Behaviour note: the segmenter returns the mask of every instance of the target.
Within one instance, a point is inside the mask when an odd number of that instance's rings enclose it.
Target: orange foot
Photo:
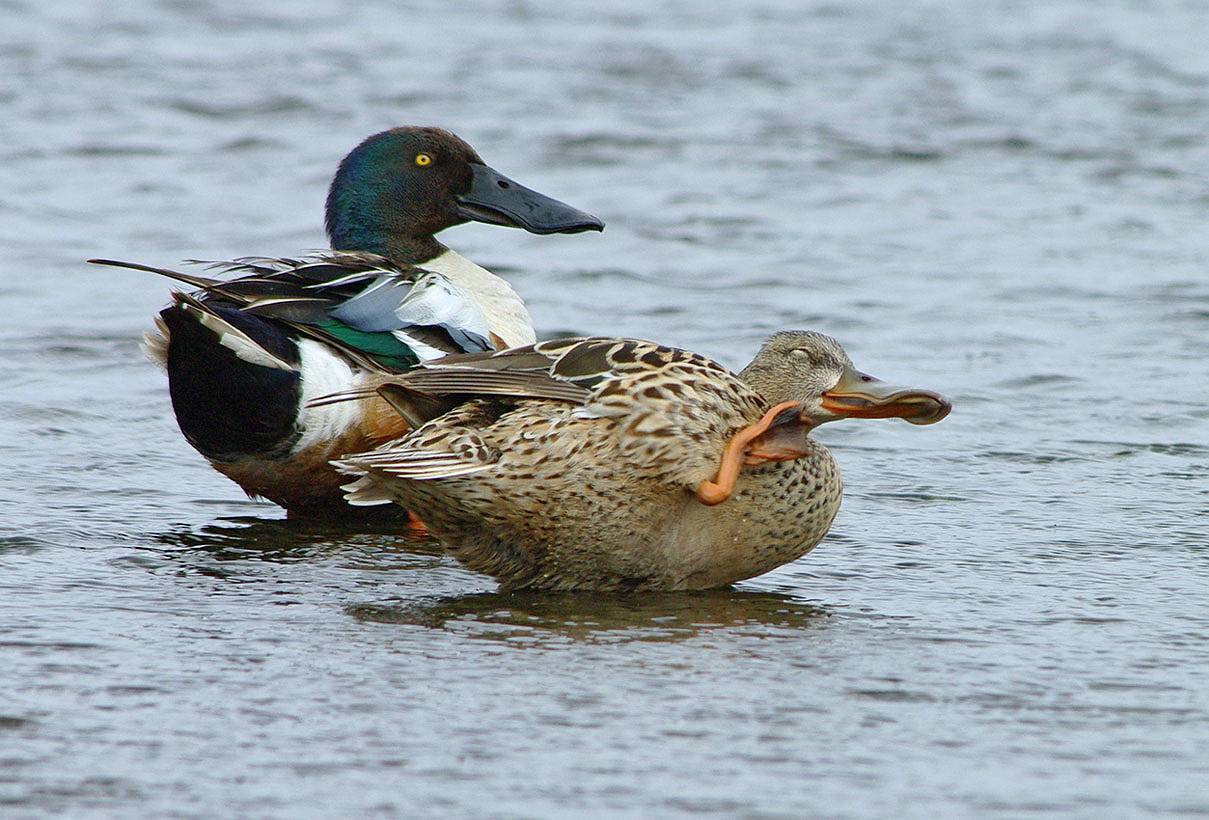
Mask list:
[[[783,413],[790,412],[796,414],[802,406],[798,403],[786,401],[769,408],[760,420],[736,433],[727,443],[716,478],[702,482],[696,490],[696,497],[703,505],[712,506],[725,502],[732,493],[742,466],[761,463],[765,461],[796,457],[777,448],[775,453],[749,452],[748,447],[757,439],[764,435]]]
[[[408,520],[405,527],[406,535],[411,538],[421,538],[428,537],[430,533],[427,527],[419,517],[414,512],[407,511]]]

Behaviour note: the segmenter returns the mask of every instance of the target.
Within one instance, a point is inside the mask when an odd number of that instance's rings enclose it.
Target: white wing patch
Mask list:
[[[507,348],[535,343],[536,337],[531,316],[518,294],[506,281],[451,250],[447,250],[438,256],[417,266],[442,275],[454,285],[469,295],[480,308],[488,328],[502,339]]]
[[[411,324],[430,325],[451,325],[464,328],[486,338],[490,331],[482,310],[468,295],[465,291],[440,274],[429,273],[419,279],[395,311],[400,319]]]
[[[394,311],[399,320],[410,325],[443,327],[463,349],[473,350],[489,344],[491,329],[482,308],[468,293],[441,274],[431,273],[420,278]],[[443,357],[446,352],[428,345],[400,329],[393,334],[409,346],[424,360]]]

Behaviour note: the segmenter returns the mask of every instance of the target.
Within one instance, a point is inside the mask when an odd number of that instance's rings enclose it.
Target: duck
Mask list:
[[[840,506],[843,480],[833,455],[810,435],[818,425],[842,419],[900,418],[918,426],[936,423],[949,414],[952,403],[935,391],[894,387],[858,370],[837,340],[814,331],[779,331],[738,374],[705,356],[677,348],[629,338],[588,337],[551,340],[506,350],[454,355],[422,363],[404,374],[386,376],[365,387],[385,399],[406,422],[409,432],[372,450],[336,459],[335,466],[352,479],[344,488],[350,505],[395,505],[417,510],[431,534],[466,568],[495,577],[502,589],[617,592],[712,589],[759,575],[805,555],[825,537]],[[356,397],[335,394],[318,401],[339,403]]]
[[[445,129],[404,125],[367,137],[341,160],[326,197],[325,226],[332,250],[292,258],[246,257],[211,264],[220,279],[108,258],[89,262],[161,274],[189,287],[172,291],[172,303],[159,313],[143,344],[147,355],[166,371],[174,414],[185,438],[217,471],[236,482],[249,496],[267,499],[285,508],[291,516],[338,515],[350,510],[341,497],[342,478],[330,464],[331,459],[394,439],[403,432],[398,416],[376,395],[342,407],[310,407],[314,397],[357,388],[367,376],[399,371],[447,354],[492,351],[536,341],[531,315],[517,292],[505,281],[438,242],[436,233],[469,220],[545,234],[603,230],[604,224],[594,216],[515,182],[485,163],[471,145]]]

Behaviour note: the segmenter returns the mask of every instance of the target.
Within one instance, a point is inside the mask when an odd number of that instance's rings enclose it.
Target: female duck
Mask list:
[[[374,446],[403,432],[397,417],[377,398],[341,407],[308,408],[311,398],[357,387],[367,373],[396,371],[447,353],[489,350],[534,342],[532,322],[523,302],[506,282],[443,246],[433,236],[445,228],[470,220],[522,228],[535,233],[571,233],[604,228],[597,218],[517,184],[486,165],[470,145],[441,129],[402,127],[371,136],[342,160],[327,197],[326,227],[334,253],[302,259],[244,259],[215,266],[247,277],[222,281],[128,263],[99,260],[91,261],[160,273],[198,288],[194,294],[174,293],[172,305],[161,312],[145,347],[167,372],[174,411],[186,439],[216,467],[251,495],[264,497],[295,512],[343,511],[338,476],[328,462],[335,457]]]
[[[808,435],[818,424],[842,418],[903,418],[914,424],[931,424],[945,417],[952,407],[931,391],[892,388],[856,370],[837,341],[814,332],[782,332],[773,336],[739,375],[700,355],[636,340],[594,338],[558,340],[496,353],[452,356],[381,381],[378,391],[415,430],[374,451],[343,458],[337,466],[358,479],[347,487],[350,503],[368,505],[395,502],[419,511],[432,533],[467,567],[495,576],[505,588],[624,590],[709,588],[756,576],[804,555],[822,539],[838,509],[842,487],[839,470],[827,449]]]

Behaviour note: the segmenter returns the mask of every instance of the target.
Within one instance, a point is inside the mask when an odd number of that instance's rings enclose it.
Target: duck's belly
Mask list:
[[[505,486],[471,477],[435,482],[400,482],[401,501],[420,511],[427,525],[466,566],[497,577],[506,587],[610,590],[711,588],[759,575],[805,554],[823,538],[840,505],[841,484],[837,467],[825,449],[804,459],[745,470],[731,499],[712,508],[702,504],[684,487],[652,487],[632,482],[621,467],[607,476],[589,472],[568,482],[568,470],[577,473],[574,463],[561,462],[557,476],[538,469]],[[555,480],[564,491],[552,495],[548,488]]]
[[[841,504],[842,482],[834,461],[829,457],[817,462],[810,459],[774,464],[742,474],[732,497],[722,504],[711,508],[690,498],[677,522],[663,532],[659,549],[673,589],[697,589],[717,587],[762,574],[797,559],[811,550],[824,538]]]

